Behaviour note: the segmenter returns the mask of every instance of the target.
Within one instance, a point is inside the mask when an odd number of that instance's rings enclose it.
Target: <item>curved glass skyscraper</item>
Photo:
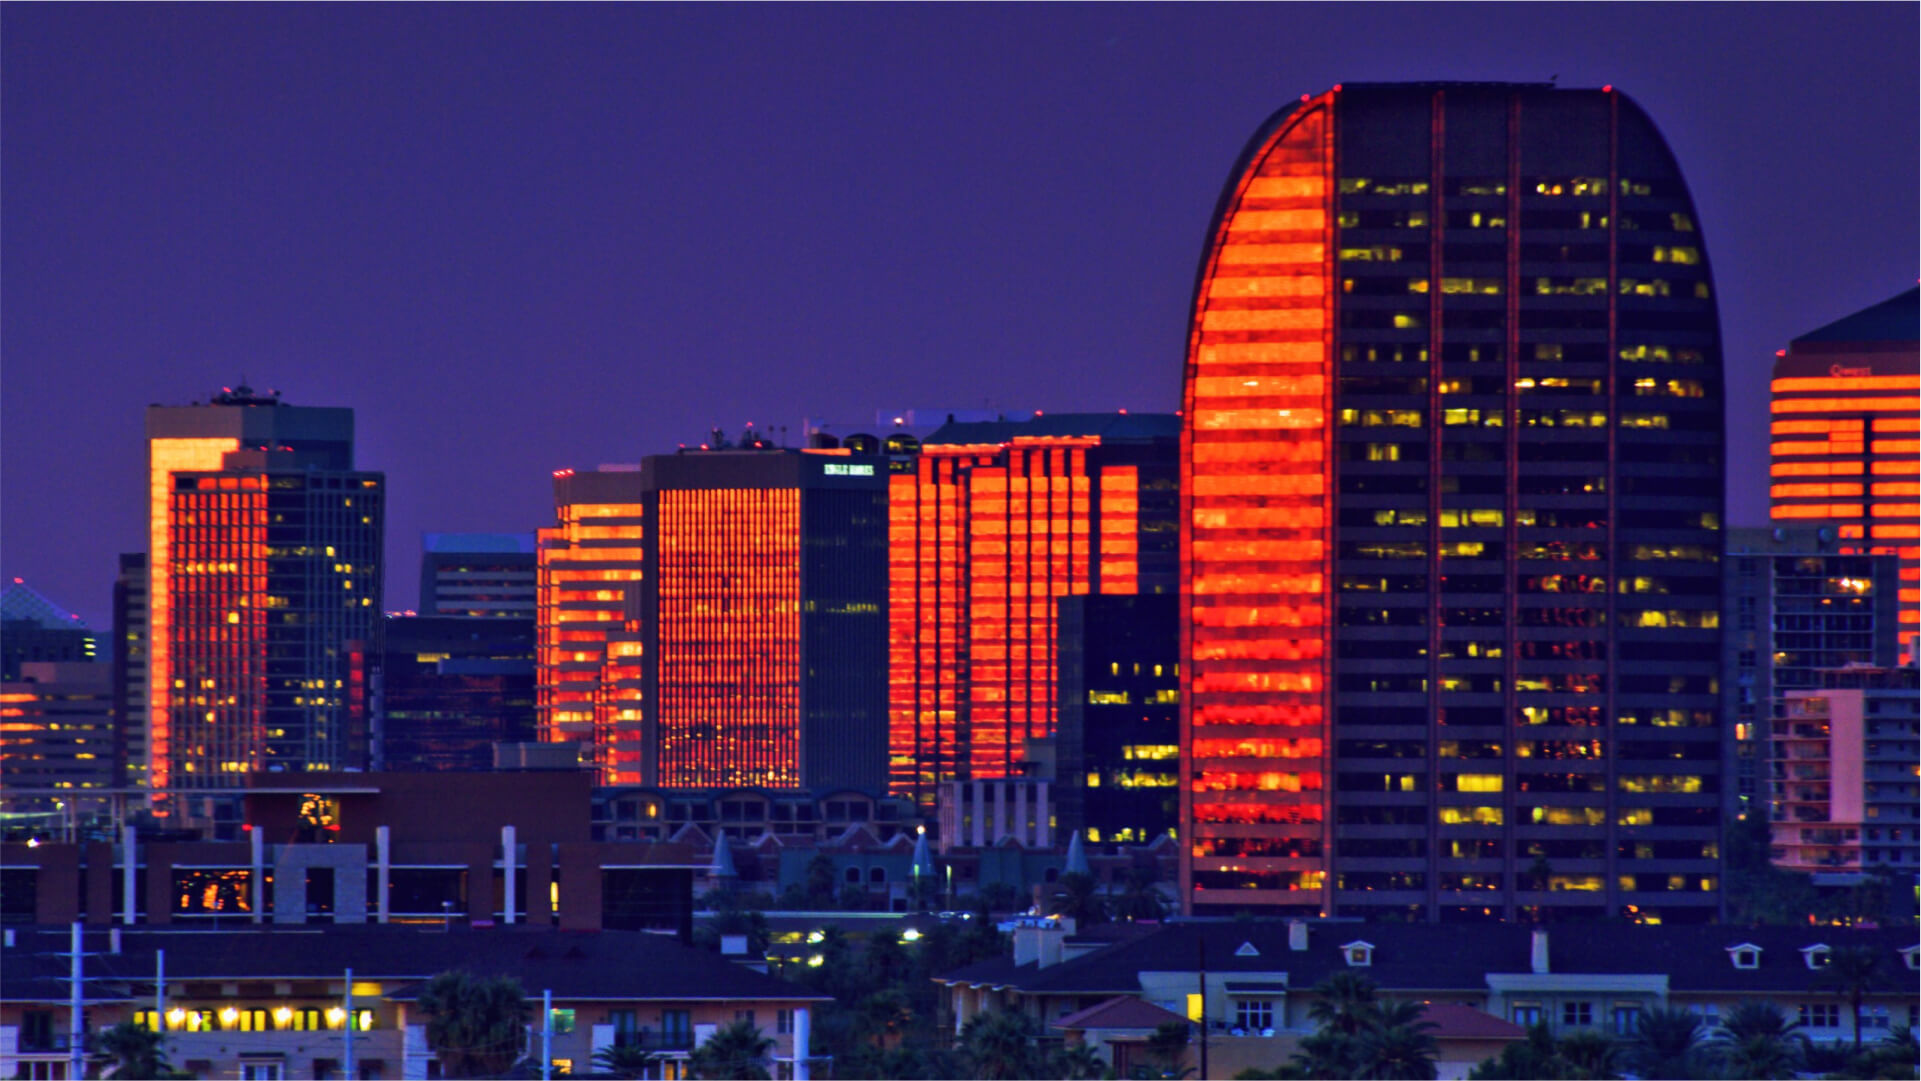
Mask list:
[[[1443,920],[1614,917],[1675,922],[1710,919],[1718,907],[1718,676],[1723,430],[1719,326],[1699,222],[1676,163],[1647,115],[1620,93],[1525,84],[1350,84],[1287,106],[1261,126],[1228,178],[1199,269],[1183,386],[1183,907],[1199,913],[1247,909]]]

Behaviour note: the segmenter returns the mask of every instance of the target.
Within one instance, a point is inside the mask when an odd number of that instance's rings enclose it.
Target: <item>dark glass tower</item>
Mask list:
[[[1645,113],[1618,92],[1513,84],[1396,84],[1341,87],[1285,107],[1260,128],[1228,178],[1200,264],[1183,391],[1183,904],[1197,913],[1251,908],[1440,920],[1622,916],[1675,922],[1708,919],[1717,908],[1722,386],[1718,321],[1697,217],[1676,163]]]

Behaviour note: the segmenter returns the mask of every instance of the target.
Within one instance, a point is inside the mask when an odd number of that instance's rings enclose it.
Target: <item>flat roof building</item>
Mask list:
[[[588,750],[602,783],[674,788],[755,787],[880,791],[885,789],[887,458],[834,451],[793,451],[766,448],[687,452],[649,457],[637,466],[555,475],[558,525],[540,534],[539,711],[542,739],[579,740]]]
[[[1776,525],[1827,525],[1849,550],[1894,555],[1900,560],[1898,621],[1905,651],[1913,652],[1912,638],[1921,632],[1921,289],[1910,290],[1797,338],[1775,359],[1771,389],[1770,515]]]

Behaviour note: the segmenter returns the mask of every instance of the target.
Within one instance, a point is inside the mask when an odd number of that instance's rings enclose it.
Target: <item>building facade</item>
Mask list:
[[[112,595],[114,650],[113,655],[115,759],[116,783],[131,788],[146,787],[149,762],[147,732],[149,726],[147,597],[148,577],[146,552],[122,553]]]
[[[1883,871],[1895,873],[1911,884],[1921,868],[1917,808],[1921,754],[1921,708],[1916,704],[1921,675],[1914,666],[1891,668],[1858,665],[1821,671],[1818,688],[1789,690],[1773,732],[1772,841],[1774,863],[1789,870],[1826,874],[1853,875]]]
[[[11,680],[20,678],[21,665],[33,662],[75,663],[99,660],[99,645],[96,634],[75,614],[65,611],[18,578],[0,590],[0,679]]]
[[[836,450],[796,452],[768,448],[689,452],[647,458],[640,466],[556,475],[558,525],[541,533],[539,723],[545,740],[577,740],[587,747],[603,783],[683,788],[743,787],[880,790],[885,786],[886,460]]]
[[[1228,178],[1199,269],[1185,376],[1182,448],[1182,584],[1183,905],[1194,913],[1257,909],[1453,920],[1611,916],[1704,921],[1717,909],[1722,393],[1719,329],[1702,235],[1681,172],[1649,118],[1621,93],[1530,84],[1350,84],[1287,106],[1260,128]]]
[[[1768,801],[1772,732],[1786,714],[1785,694],[1821,687],[1823,670],[1856,665],[1888,667],[1897,660],[1897,561],[1894,555],[1866,555],[1854,543],[1841,541],[1833,525],[1730,529],[1724,568],[1724,635],[1723,692],[1727,758],[1731,771],[1723,806],[1728,816],[1745,815],[1757,801]]]
[[[495,743],[528,743],[535,740],[535,631],[532,617],[439,617],[387,617],[383,622],[370,685],[373,744],[371,768],[404,771],[480,771],[493,768]]]
[[[116,786],[112,702],[112,665],[97,661],[30,661],[22,663],[18,675],[0,684],[0,785],[9,791],[9,809],[18,811],[83,798],[86,791]]]
[[[354,654],[370,641],[380,608],[384,477],[354,470],[350,409],[295,407],[241,385],[189,407],[150,406],[147,416],[150,499],[147,604],[148,784],[155,789],[235,787],[253,769],[334,770],[365,765],[365,717],[356,698]]]
[[[1097,843],[1147,843],[1176,831],[1179,819],[1179,675],[1176,594],[1170,593],[1133,595],[1089,594],[1062,598],[1058,613],[1060,720],[1055,742],[1054,790],[1059,829]]]
[[[942,784],[955,780],[985,780],[1022,775],[1030,742],[1052,739],[1059,721],[1057,606],[1066,596],[1171,592],[1175,589],[1174,458],[1178,419],[1162,415],[1037,414],[1023,421],[951,422],[928,436],[917,453],[901,457],[889,480],[888,643],[890,791],[930,809]]]
[[[1895,555],[1900,562],[1899,625],[1905,651],[1914,652],[1910,639],[1921,631],[1921,342],[1921,290],[1913,289],[1797,338],[1776,357],[1771,385],[1771,519],[1778,525],[1827,525],[1850,550]]]
[[[423,536],[419,612],[422,617],[451,617],[533,619],[537,606],[537,560],[534,534],[427,533]]]

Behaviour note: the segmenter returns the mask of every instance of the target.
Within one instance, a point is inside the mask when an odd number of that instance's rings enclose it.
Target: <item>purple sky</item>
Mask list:
[[[1917,8],[1911,4],[1846,5],[712,6],[8,5],[0,9],[1,567],[106,628],[116,552],[144,548],[142,416],[147,403],[187,403],[242,377],[299,404],[354,407],[361,464],[390,478],[388,608],[413,604],[420,532],[533,530],[551,519],[550,471],[663,452],[706,431],[916,407],[1173,410],[1195,263],[1224,175],[1252,129],[1284,100],[1343,81],[1422,79],[1542,80],[1621,87],[1659,123],[1690,179],[1716,274],[1730,375],[1731,517],[1737,525],[1765,519],[1765,386],[1771,355],[1792,337],[1911,286],[1917,273]]]

